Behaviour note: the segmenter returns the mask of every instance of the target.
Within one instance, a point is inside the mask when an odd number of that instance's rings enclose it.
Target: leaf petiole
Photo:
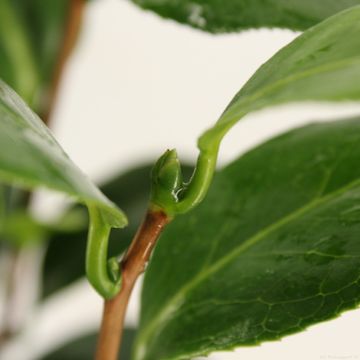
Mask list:
[[[155,209],[160,209],[165,212],[168,216],[173,217],[178,214],[186,213],[199,204],[205,196],[211,183],[215,170],[219,148],[219,144],[212,144],[212,146],[201,149],[198,158],[196,166],[189,182],[188,183],[182,182],[181,167],[175,150],[167,150],[160,158],[153,168],[152,181],[151,202],[151,207]]]
[[[96,206],[89,206],[90,223],[86,256],[86,273],[89,281],[92,285],[105,299],[109,299],[115,296],[120,291],[121,285],[121,273],[119,263],[112,258],[107,261],[109,234],[110,236],[111,226],[107,223],[102,214]]]

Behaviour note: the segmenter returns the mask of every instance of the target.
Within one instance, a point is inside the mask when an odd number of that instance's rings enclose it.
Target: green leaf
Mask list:
[[[207,150],[217,146],[229,129],[248,113],[267,107],[291,102],[308,101],[347,101],[360,99],[360,6],[357,6],[334,16],[307,31],[277,53],[257,71],[233,99],[216,124],[199,139],[199,149]]]
[[[89,335],[76,340],[75,340],[52,353],[44,357],[42,360],[85,360],[92,359],[94,356],[97,339],[97,335]],[[124,331],[122,342],[121,351],[118,358],[121,359],[130,359],[131,349],[132,344],[136,333],[136,329],[126,328]]]
[[[0,179],[8,183],[17,183],[27,188],[42,186],[64,193],[89,206],[95,206],[99,208],[109,224],[115,227],[121,227],[126,225],[126,218],[124,214],[99,191],[90,181],[72,162],[42,122],[13,91],[4,83],[0,80]]]
[[[360,301],[360,167],[360,117],[331,123],[309,125],[277,137],[249,152],[217,174],[207,197],[201,205],[189,214],[176,218],[165,231],[156,248],[145,277],[142,299],[141,321],[135,349],[134,360],[172,360],[187,359],[219,350],[229,350],[238,346],[258,344],[300,331],[313,324],[336,317],[343,311],[357,307]]]
[[[145,9],[151,10],[163,17],[173,19],[181,23],[187,24],[196,28],[215,33],[230,32],[252,28],[271,27],[289,28],[295,30],[303,30],[346,8],[360,4],[359,0],[319,0],[315,1],[311,0],[271,0],[267,1],[255,0],[131,0],[135,3]]]
[[[124,227],[127,223],[126,217],[122,211],[102,194],[91,182],[71,161],[43,123],[9,87],[0,80],[0,179],[7,183],[20,185],[26,188],[33,188],[41,186],[69,195],[79,202],[85,204],[88,208],[90,216],[90,225],[88,239],[86,266],[87,275],[91,283],[102,296],[109,298],[113,296],[119,291],[120,281],[114,282],[109,276],[107,266],[107,248],[109,235],[112,227]]]
[[[0,226],[0,235],[1,241],[6,241],[12,246],[22,248],[26,246],[34,246],[38,245],[43,242],[47,238],[48,234],[48,229],[44,224],[40,223],[31,217],[24,209],[23,211],[18,211],[6,216],[2,226]]]
[[[208,130],[199,138],[198,145],[200,152],[195,170],[189,183],[180,183],[179,190],[173,192],[172,196],[164,196],[163,189],[158,190],[156,181],[152,198],[152,205],[156,208],[160,208],[169,216],[188,212],[203,200],[211,183],[214,172],[221,141],[230,129],[242,118],[249,113],[267,107],[291,102],[310,101],[341,101],[360,100],[360,5],[347,10],[328,19],[322,23],[308,30],[294,41],[281,50],[258,70],[233,99],[216,124]]]

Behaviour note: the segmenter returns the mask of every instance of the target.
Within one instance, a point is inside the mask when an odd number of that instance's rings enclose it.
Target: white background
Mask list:
[[[196,159],[196,138],[216,120],[232,97],[259,66],[279,49],[298,35],[290,31],[270,30],[251,31],[239,34],[213,36],[160,18],[150,13],[144,12],[124,0],[98,0],[90,3],[86,12],[85,21],[79,42],[66,70],[52,127],[59,141],[77,164],[96,181],[100,181],[133,165],[155,160],[166,148],[176,148],[182,159]],[[101,310],[101,300],[83,280],[48,301],[46,306],[38,310],[18,344],[8,348],[7,360],[28,360],[75,335],[98,326]],[[214,354],[211,359],[281,360],[360,359],[359,331],[360,327],[360,311],[351,311],[333,321],[314,326],[302,333],[256,347],[240,349],[233,353]],[[354,105],[338,106],[306,104],[272,109],[249,116],[235,128],[225,140],[221,149],[220,164],[226,164],[250,147],[279,132],[311,120],[336,117],[340,114],[351,114],[360,109]],[[58,198],[42,194],[36,208],[38,214],[49,216],[57,211]],[[128,323],[135,324],[137,320],[139,288],[131,305]]]

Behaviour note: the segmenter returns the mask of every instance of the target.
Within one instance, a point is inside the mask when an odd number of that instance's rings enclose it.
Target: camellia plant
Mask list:
[[[194,167],[182,166],[174,149],[166,150],[152,167],[144,167],[125,174],[99,189],[72,162],[52,135],[48,127],[64,65],[76,41],[85,0],[21,1],[0,0],[0,224],[1,250],[14,266],[21,260],[21,252],[32,247],[47,247],[43,272],[44,296],[80,277],[85,268],[88,280],[104,301],[103,318],[94,355],[97,360],[118,359],[128,301],[138,277],[146,270],[142,294],[141,317],[131,352],[132,360],[172,360],[189,359],[246,345],[255,345],[301,331],[310,325],[337,317],[343,311],[356,308],[360,300],[360,119],[356,117],[302,127],[278,136],[251,150],[221,170],[215,171],[222,140],[234,125],[250,113],[272,106],[303,101],[340,102],[360,100],[360,8],[358,0],[337,1],[281,0],[262,1],[246,0],[133,0],[141,7],[208,32],[217,33],[264,27],[283,27],[304,32],[261,66],[235,96],[219,118],[198,140],[198,160]],[[45,187],[65,194],[79,203],[52,224],[34,219],[28,209],[32,199],[30,191],[38,187]],[[14,328],[11,317],[17,279],[10,272],[2,279],[7,285],[7,296],[0,340],[3,347],[21,328]],[[123,231],[123,241],[114,245],[109,239],[112,228],[124,228],[128,223],[126,209],[133,221],[144,215],[142,225],[136,230],[132,225]],[[84,229],[84,206],[88,209],[89,231]],[[81,251],[87,236],[87,254]]]

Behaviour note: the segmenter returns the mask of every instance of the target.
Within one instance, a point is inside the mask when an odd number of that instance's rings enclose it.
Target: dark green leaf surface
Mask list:
[[[360,4],[359,0],[270,0],[266,1],[260,0],[131,0],[135,3],[145,9],[151,10],[157,13],[163,17],[173,19],[179,22],[207,31],[214,32],[230,32],[252,28],[269,27],[274,27],[287,28],[297,30],[303,30],[346,8]]]
[[[121,227],[126,224],[126,218],[124,214],[99,191],[90,181],[71,161],[42,122],[8,86],[0,80],[0,180],[9,183],[16,183],[27,188],[42,186],[64,193],[89,206],[94,206],[99,208],[107,222],[110,226]]]
[[[100,187],[103,193],[115,203],[122,206],[129,219],[129,226],[120,230],[115,229],[111,232],[109,244],[109,257],[118,256],[128,247],[144,215],[149,200],[150,184],[150,174],[152,165],[145,165],[130,170],[110,180]],[[44,265],[43,278],[43,295],[47,296],[76,280],[84,276],[85,251],[86,247],[86,237],[87,233],[84,229],[83,231],[53,234],[50,239]],[[192,170],[190,166],[185,165],[182,169],[185,177],[189,177]],[[66,265],[64,268],[64,259],[66,259]]]
[[[95,352],[97,339],[97,335],[90,335],[74,341],[66,345],[54,352],[46,356],[41,360],[88,360],[93,358]],[[123,336],[122,342],[121,351],[118,358],[126,360],[130,359],[131,349],[132,344],[135,336],[136,330],[134,329],[125,329]]]
[[[331,123],[310,125],[282,135],[249,152],[217,174],[208,196],[200,206],[189,214],[177,218],[166,230],[155,251],[146,275],[143,289],[141,321],[134,360],[164,360],[187,359],[212,352],[278,339],[285,335],[300,331],[312,324],[336,317],[344,310],[355,308],[360,302],[360,169],[360,118]]]
[[[199,139],[199,149],[211,149],[218,144],[229,129],[248,113],[267,107],[291,102],[306,101],[344,101],[360,99],[360,5],[334,16],[307,31],[281,50],[275,55],[258,70],[233,99],[216,124]]]

